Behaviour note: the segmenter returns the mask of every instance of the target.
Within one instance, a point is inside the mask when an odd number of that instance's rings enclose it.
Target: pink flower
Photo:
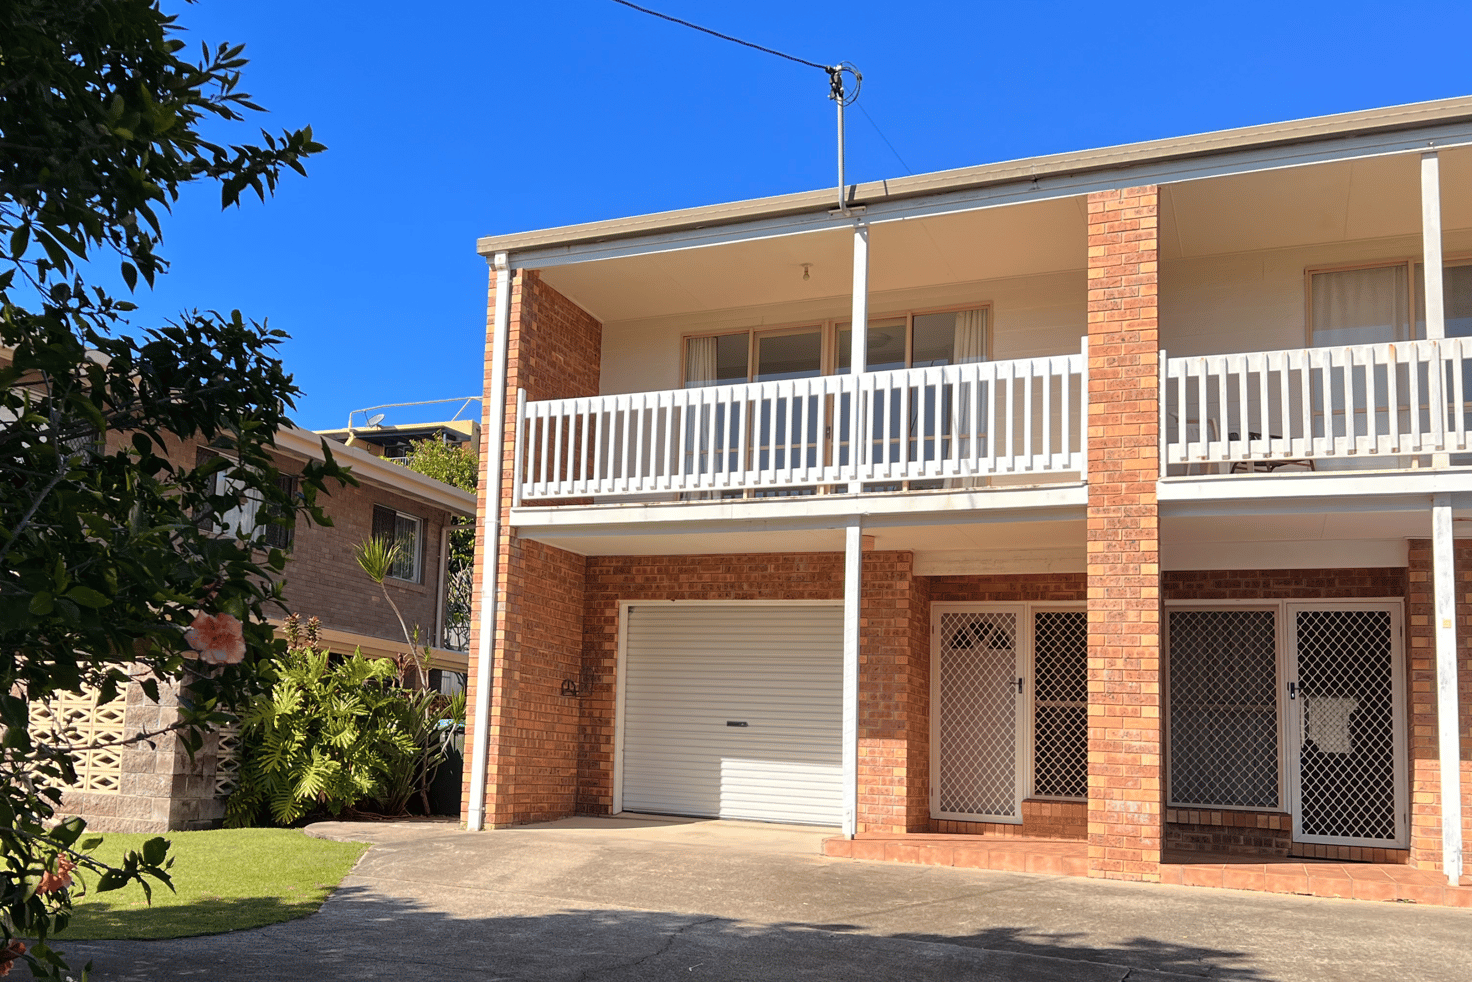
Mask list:
[[[228,613],[221,613],[213,616],[200,614],[185,633],[185,639],[188,645],[199,653],[200,660],[213,664],[233,664],[241,662],[246,651],[240,621]]]
[[[17,940],[12,942],[0,950],[0,976],[9,975],[14,961],[26,953],[27,947],[23,942]]]
[[[37,889],[38,893],[44,895],[53,893],[70,887],[72,883],[71,873],[76,867],[76,863],[64,855],[57,858],[56,872],[47,870],[43,873]]]

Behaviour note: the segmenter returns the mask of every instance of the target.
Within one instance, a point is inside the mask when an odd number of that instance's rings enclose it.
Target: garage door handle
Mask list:
[[[725,724],[729,727],[748,727],[748,721],[728,721]]]

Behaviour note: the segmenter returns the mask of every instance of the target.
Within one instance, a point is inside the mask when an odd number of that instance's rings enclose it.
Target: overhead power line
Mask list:
[[[856,107],[863,113],[868,121],[908,174],[913,175],[914,171],[904,160],[887,137],[880,128],[877,123],[862,105],[855,103]]]
[[[624,0],[612,0],[614,2],[637,11],[725,40],[776,56],[796,63],[815,68],[831,73],[831,67],[810,61],[701,26]]]

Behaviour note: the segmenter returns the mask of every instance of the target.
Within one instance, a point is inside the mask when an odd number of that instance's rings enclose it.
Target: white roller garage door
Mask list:
[[[663,603],[628,607],[622,717],[622,808],[628,811],[828,825],[841,825],[842,605]]]

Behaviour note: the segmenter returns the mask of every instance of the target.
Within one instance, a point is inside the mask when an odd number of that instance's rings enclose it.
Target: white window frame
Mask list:
[[[423,580],[423,568],[425,521],[421,517],[381,504],[374,504],[375,512],[380,509],[393,515],[395,522],[395,534],[391,545],[399,541],[398,522],[406,520],[415,524],[414,547],[410,560],[412,576],[408,577],[399,576],[390,570],[388,578],[408,583],[421,584]]]

